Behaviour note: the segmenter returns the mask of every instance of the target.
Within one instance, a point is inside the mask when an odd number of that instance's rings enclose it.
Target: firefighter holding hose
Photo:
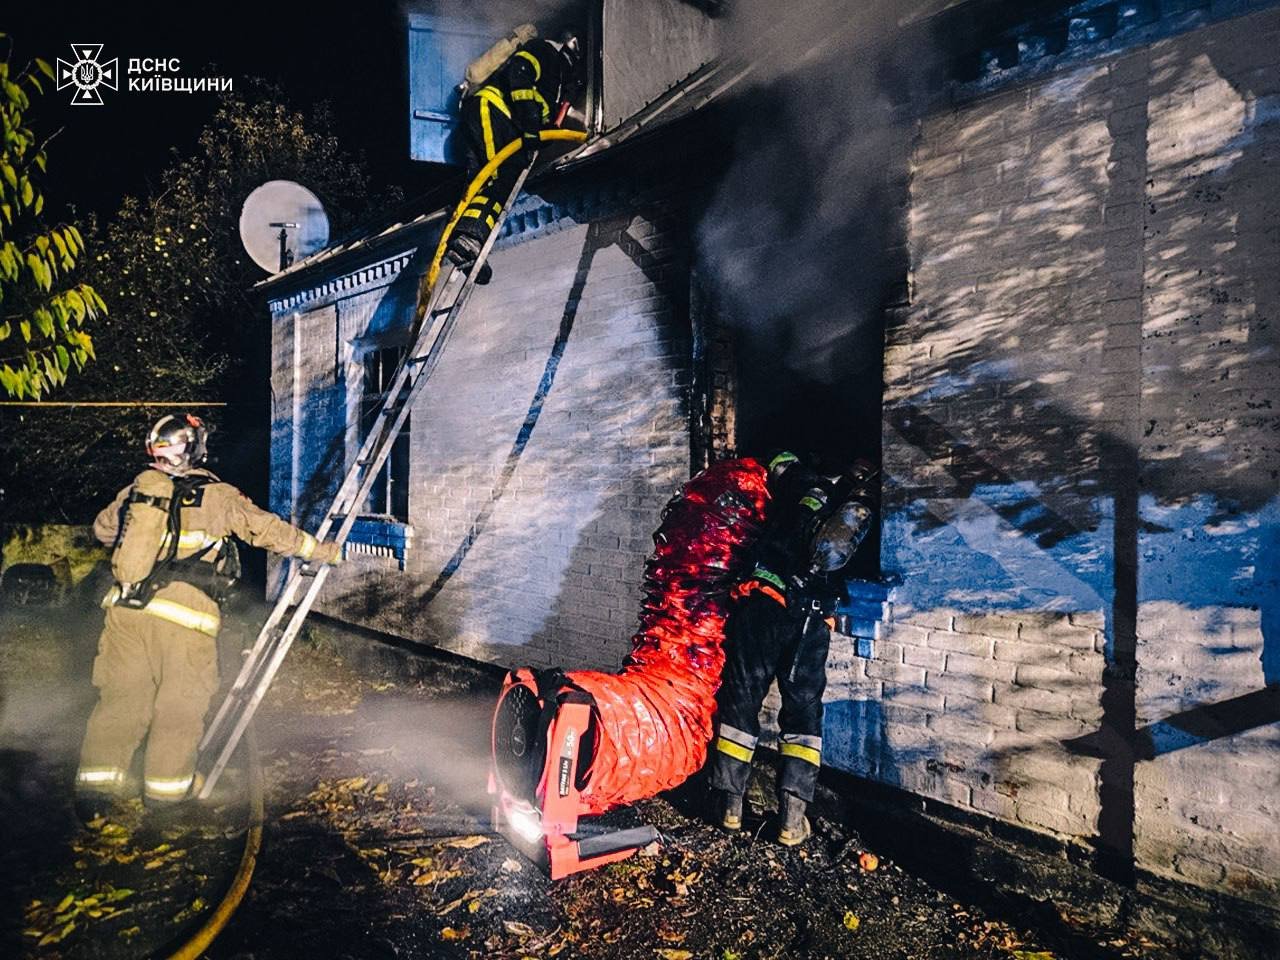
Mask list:
[[[321,563],[340,563],[341,545],[322,541],[254,505],[237,489],[200,466],[206,457],[207,428],[196,415],[166,415],[151,428],[145,446],[153,462],[95,518],[95,537],[112,548],[111,566],[115,584],[103,603],[107,611],[92,675],[100,697],[87,725],[76,781],[76,813],[86,822],[104,814],[122,794],[135,750],[146,737],[143,799],[149,811],[170,807],[196,793],[194,766],[207,705],[218,684],[216,639],[220,625],[220,606],[240,569],[233,536],[271,551]]]
[[[760,732],[759,710],[775,677],[781,694],[778,790],[780,803],[779,842],[790,847],[805,842],[811,831],[805,812],[814,795],[821,760],[823,705],[830,632],[837,601],[843,593],[842,570],[849,564],[871,526],[878,505],[874,470],[862,460],[835,481],[819,474],[790,452],[781,452],[770,461],[765,528],[753,552],[754,568],[733,590],[735,602],[726,625],[726,662],[718,698],[717,734],[711,767],[711,786],[719,791],[717,812],[723,828],[741,829],[744,797]]]
[[[523,138],[525,150],[508,159],[463,210],[448,241],[447,255],[458,269],[469,273],[517,178],[541,143],[540,132],[557,127],[578,84],[581,61],[579,38],[568,33],[557,41],[538,38],[533,24],[517,26],[511,37],[498,43],[468,67],[463,88],[466,94],[461,107],[461,120],[466,139],[467,176],[469,181],[511,141]],[[487,283],[491,274],[487,262],[475,282]]]

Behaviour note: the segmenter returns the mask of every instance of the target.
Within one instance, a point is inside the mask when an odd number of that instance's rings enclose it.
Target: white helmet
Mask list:
[[[153,458],[155,467],[165,472],[180,474],[204,462],[207,455],[207,445],[208,428],[200,418],[189,413],[174,415],[167,415],[156,422],[147,436],[146,445],[147,453]]]

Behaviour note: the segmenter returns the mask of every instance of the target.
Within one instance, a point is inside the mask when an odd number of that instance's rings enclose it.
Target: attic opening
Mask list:
[[[473,5],[454,5],[421,0],[408,6],[408,35],[410,154],[414,160],[461,165],[464,161],[464,137],[459,123],[463,80],[469,65],[497,43],[509,39],[520,24],[532,23],[540,37],[557,41],[569,32],[578,37],[584,51],[583,84],[572,101],[568,126],[598,129],[594,117],[599,100],[600,62],[598,36],[601,17],[600,2],[573,0],[552,5],[503,0]]]

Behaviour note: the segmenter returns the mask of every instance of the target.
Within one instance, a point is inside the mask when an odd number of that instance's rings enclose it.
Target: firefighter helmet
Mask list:
[[[581,88],[585,86],[585,64],[579,37],[570,31],[566,31],[558,41],[551,41],[552,46],[556,47],[559,53],[562,96],[566,99],[572,99]]]
[[[779,450],[768,460],[766,467],[771,482],[776,481],[794,464],[800,462],[800,458],[794,453],[788,450]]]
[[[204,462],[207,454],[207,444],[208,428],[200,418],[190,413],[167,415],[156,422],[147,436],[146,449],[158,468],[168,472],[181,473]]]

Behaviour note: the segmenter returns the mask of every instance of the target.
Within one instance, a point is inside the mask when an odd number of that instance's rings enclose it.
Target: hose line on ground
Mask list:
[[[246,742],[250,801],[249,826],[240,864],[228,890],[221,901],[199,930],[185,943],[169,956],[166,960],[197,960],[225,927],[243,899],[249,887],[261,846],[264,818],[263,778],[254,727],[250,725],[246,733]]]

